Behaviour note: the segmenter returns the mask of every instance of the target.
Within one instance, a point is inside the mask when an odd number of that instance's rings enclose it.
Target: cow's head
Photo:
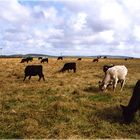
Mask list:
[[[135,113],[130,110],[130,108],[122,105],[119,106],[122,108],[122,113],[124,122],[128,124],[129,124],[133,121]]]
[[[105,92],[107,87],[107,85],[100,81],[98,82],[99,84],[99,89],[103,92]]]

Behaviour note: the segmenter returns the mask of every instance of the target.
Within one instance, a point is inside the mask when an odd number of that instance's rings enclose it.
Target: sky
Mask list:
[[[0,0],[0,48],[1,54],[5,55],[16,54],[24,54],[35,53],[53,55],[83,55],[87,56],[100,55],[119,55],[136,57],[140,57],[140,0]]]

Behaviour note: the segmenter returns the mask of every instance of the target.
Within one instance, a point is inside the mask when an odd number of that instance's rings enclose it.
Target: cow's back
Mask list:
[[[67,63],[63,66],[66,68],[75,68],[76,67],[76,63],[74,62],[70,63]]]
[[[126,67],[123,65],[116,65],[118,66],[114,66],[108,69],[107,72],[108,73],[112,76],[110,77],[114,77],[112,78],[117,77],[119,79],[125,79],[126,76],[128,71]]]
[[[42,65],[30,65],[26,67],[25,70],[25,74],[28,75],[36,75],[40,73],[42,73]]]

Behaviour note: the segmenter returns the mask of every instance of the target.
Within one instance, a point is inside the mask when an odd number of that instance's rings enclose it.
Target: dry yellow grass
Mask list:
[[[134,86],[136,82],[140,77],[140,60],[136,59],[125,61],[122,59],[102,59],[97,63],[93,63],[92,59],[86,58],[82,59],[82,61],[76,61],[76,58],[65,58],[64,61],[56,61],[56,58],[50,58],[48,64],[46,63],[42,64],[46,82],[42,81],[38,82],[38,77],[32,77],[30,81],[28,79],[23,82],[24,73],[24,69],[28,64],[26,63],[22,64],[18,58],[4,59],[0,58],[0,63],[1,64],[0,71],[0,134],[0,138],[73,138],[140,138],[140,131],[139,127],[140,123],[140,119],[138,115],[132,124],[126,125],[122,123],[122,116],[120,106],[119,108],[120,103],[127,105],[129,101]],[[104,74],[102,71],[102,65],[111,63],[116,64],[124,64],[128,69],[128,73],[125,88],[121,93],[119,84],[114,94],[110,89],[105,93],[101,93],[98,89],[98,81],[103,79]],[[62,67],[65,62],[77,62],[77,73],[70,72],[60,73],[55,72],[62,68]],[[33,62],[29,62],[29,64],[40,64],[40,61],[35,58]]]

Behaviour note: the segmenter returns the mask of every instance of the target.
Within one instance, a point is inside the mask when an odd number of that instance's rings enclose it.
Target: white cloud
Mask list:
[[[138,42],[139,40],[140,42],[140,26],[139,25],[135,25],[134,28],[133,32],[134,36]]]
[[[30,14],[30,10],[28,8],[24,7],[23,6],[19,4],[17,0],[6,1],[2,0],[4,1],[0,1],[0,12],[1,10],[0,15],[1,21],[3,20],[7,20],[5,21],[15,23],[17,22],[21,22],[19,23],[29,20]]]
[[[86,22],[86,19],[87,15],[85,13],[79,12],[76,16],[71,19],[71,23],[70,24],[73,28],[75,31],[79,31],[83,29],[86,25],[85,26]]]
[[[17,0],[0,1],[0,44],[3,46],[5,54],[17,52],[22,53],[36,52],[45,53],[49,53],[58,55],[58,53],[63,52],[63,54],[72,55],[77,54],[87,55],[110,54],[110,50],[114,56],[119,54],[124,55],[129,54],[135,56],[140,57],[140,51],[139,47],[140,37],[140,1],[138,0],[75,0],[69,0],[39,1],[33,4],[32,1],[24,1],[20,2]]]
[[[100,38],[106,42],[106,43],[110,43],[114,41],[114,31],[112,30],[106,30],[108,31],[104,31],[99,33],[99,37],[102,37]]]

